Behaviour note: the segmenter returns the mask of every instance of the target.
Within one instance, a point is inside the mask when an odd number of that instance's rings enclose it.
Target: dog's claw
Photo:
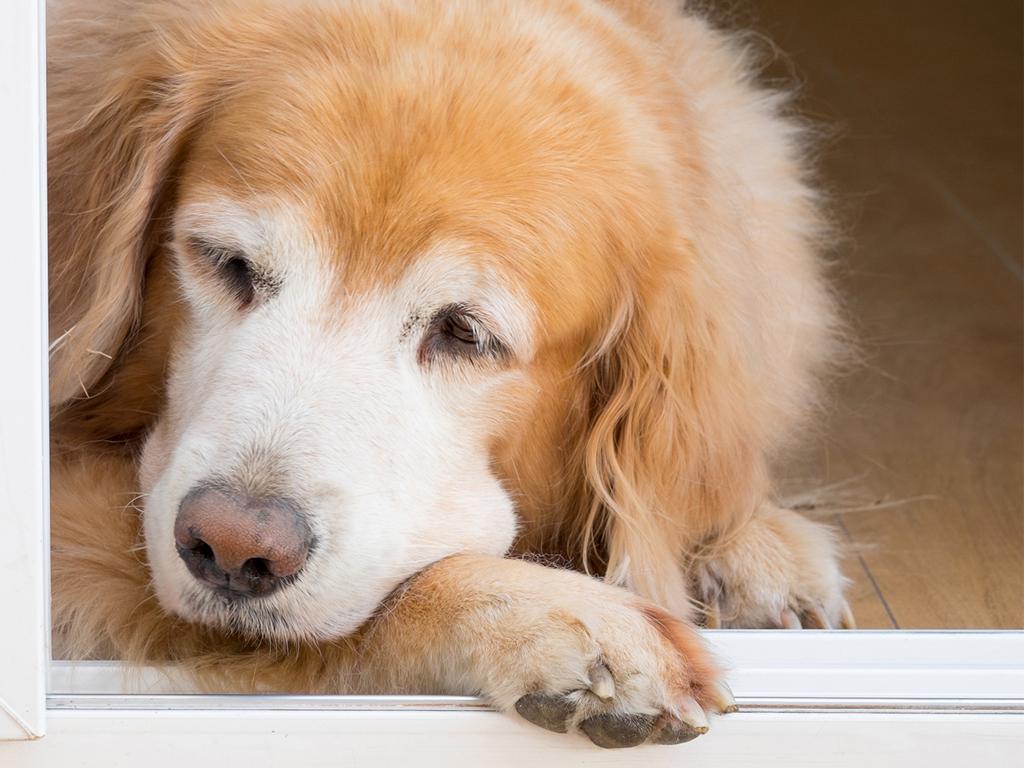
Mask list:
[[[840,628],[849,630],[856,629],[856,622],[851,609],[848,603],[844,601],[841,614],[840,625],[839,623]]]
[[[688,696],[679,701],[679,713],[678,718],[681,722],[694,730],[698,735],[707,732],[709,725],[706,714],[696,700]]]
[[[821,609],[813,606],[803,613],[802,619],[802,623],[805,628],[812,629],[831,629],[831,625]]]
[[[557,733],[567,733],[569,721],[576,709],[576,704],[564,694],[555,694],[533,693],[521,697],[515,704],[515,709],[522,717],[535,725]]]
[[[706,727],[702,729],[695,728],[688,724],[672,718],[665,718],[659,725],[650,739],[650,743],[661,745],[671,745],[683,743],[693,740],[707,731]]]
[[[603,662],[599,662],[590,669],[590,691],[596,696],[604,701],[609,701],[615,696],[615,685],[613,677],[608,667]]]
[[[707,698],[710,704],[721,714],[728,714],[738,711],[738,706],[731,688],[724,682],[715,682],[708,687],[707,694]]]
[[[710,629],[721,629],[721,615],[720,608],[717,602],[712,602],[705,608],[705,628]]]
[[[801,620],[791,608],[785,608],[780,615],[779,621],[781,629],[792,630],[798,630],[802,628]]]
[[[602,714],[585,719],[580,724],[581,729],[595,745],[604,748],[622,748],[636,746],[647,740],[653,732],[656,720],[655,716],[647,715]]]

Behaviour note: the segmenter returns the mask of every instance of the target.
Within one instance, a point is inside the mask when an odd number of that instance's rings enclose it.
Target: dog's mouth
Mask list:
[[[298,643],[320,641],[331,637],[336,633],[327,627],[319,626],[302,616],[302,611],[282,606],[276,597],[247,597],[227,590],[198,587],[190,589],[184,596],[180,612],[185,619],[222,633],[252,642]]]
[[[234,590],[219,588],[197,582],[188,586],[182,594],[176,613],[188,621],[249,642],[300,643],[315,643],[347,636],[379,615],[386,615],[403,596],[410,585],[423,570],[408,575],[384,595],[372,610],[361,612],[354,608],[335,606],[329,614],[310,608],[320,603],[303,603],[307,596],[300,586],[277,590],[273,594],[255,596]],[[298,594],[288,594],[298,589]]]
[[[322,642],[348,636],[375,615],[378,608],[346,604],[311,593],[300,579],[267,595],[256,595],[213,586],[196,581],[183,587],[172,611],[187,621],[248,642],[268,642],[289,644]]]
[[[295,622],[286,617],[280,610],[270,605],[270,597],[254,597],[224,588],[206,588],[197,586],[187,591],[183,598],[184,617],[190,621],[224,632],[251,640],[274,639],[299,639],[302,633],[296,631]]]

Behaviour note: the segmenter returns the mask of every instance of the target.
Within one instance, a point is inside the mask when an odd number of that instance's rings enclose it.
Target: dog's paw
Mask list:
[[[630,747],[645,743],[676,744],[692,740],[709,730],[708,714],[735,710],[735,702],[696,630],[626,592],[580,576],[577,590],[547,599],[525,611],[517,610],[508,624],[485,693],[502,708],[513,709],[533,724],[563,734],[577,729],[597,745],[605,748]]]
[[[855,628],[854,618],[843,594],[847,581],[840,571],[834,538],[830,528],[790,510],[767,506],[759,509],[745,527],[710,545],[694,562],[691,572],[695,596],[704,607],[707,627],[812,629]]]

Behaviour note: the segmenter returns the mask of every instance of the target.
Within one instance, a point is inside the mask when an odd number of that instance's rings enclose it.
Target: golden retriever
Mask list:
[[[819,375],[837,349],[836,311],[817,256],[826,229],[804,171],[801,131],[781,113],[784,99],[757,86],[741,43],[665,0],[70,0],[49,7],[49,156],[54,644],[58,656],[179,662],[208,690],[478,693],[552,731],[580,730],[601,746],[683,742],[707,730],[706,712],[731,709],[730,696],[692,623],[730,627],[850,626],[834,544],[828,529],[774,504],[769,467],[814,404]]]

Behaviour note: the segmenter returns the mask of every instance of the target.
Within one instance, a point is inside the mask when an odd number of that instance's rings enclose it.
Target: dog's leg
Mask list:
[[[833,534],[827,526],[808,519],[793,511],[764,503],[746,524],[719,539],[712,541],[692,558],[691,577],[697,599],[704,605],[707,625],[712,627],[751,628],[854,628],[853,616],[842,594],[847,581],[840,572]]]
[[[558,733],[578,728],[600,747],[625,747],[647,742],[668,744],[691,740],[708,729],[706,711],[723,713],[735,705],[695,628],[680,622],[631,593],[575,572],[549,568],[528,562],[462,554],[442,561],[415,577],[381,612],[380,617],[366,628],[360,640],[358,687],[371,691],[481,693],[502,710],[516,710],[529,721]]]
[[[97,458],[54,463],[53,554],[55,647],[61,658],[121,658],[137,664],[173,662],[192,672],[199,689],[214,692],[270,692],[483,694],[503,711],[518,710],[527,720],[557,732],[578,729],[602,746],[685,742],[707,729],[706,712],[726,711],[734,705],[719,671],[695,629],[631,593],[576,572],[554,569],[523,561],[471,555],[454,556],[434,564],[405,584],[355,636],[324,643],[261,644],[226,635],[166,615],[151,593],[147,568],[139,553],[138,513],[131,507],[134,476],[130,460]]]

